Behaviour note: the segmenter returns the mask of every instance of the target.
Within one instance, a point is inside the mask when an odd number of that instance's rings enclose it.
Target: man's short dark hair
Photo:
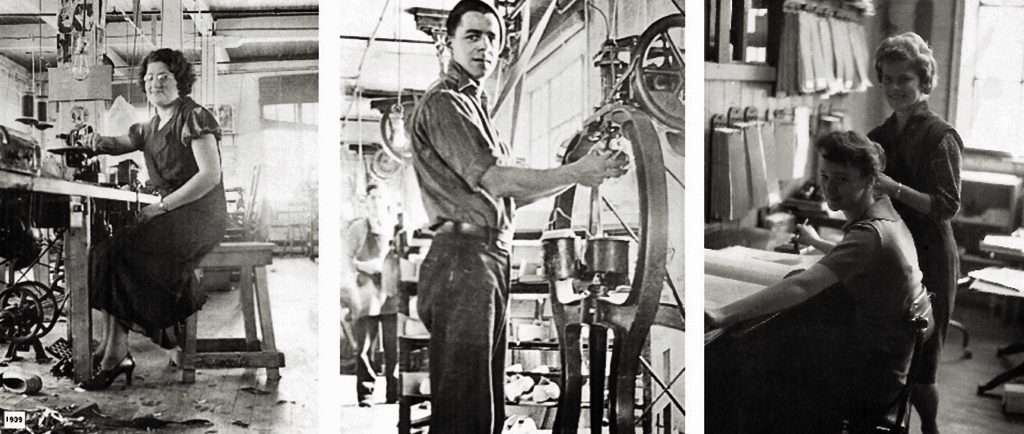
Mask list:
[[[499,26],[499,35],[498,40],[499,44],[499,50],[504,48],[506,30],[501,15],[495,7],[488,3],[480,0],[460,0],[449,13],[445,23],[447,32],[449,38],[453,38],[463,15],[469,12],[476,12],[484,14],[491,14],[497,19]]]

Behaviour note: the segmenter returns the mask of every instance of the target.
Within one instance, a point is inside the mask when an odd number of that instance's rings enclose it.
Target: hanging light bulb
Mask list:
[[[395,159],[399,161],[403,161],[412,157],[412,150],[405,130],[404,119],[404,109],[401,103],[397,103],[391,107],[391,109],[388,114],[389,120],[389,135],[391,138],[391,146]]]
[[[91,67],[88,57],[87,49],[88,43],[84,37],[78,37],[76,43],[76,48],[73,56],[72,69],[72,74],[75,79],[79,81],[85,80],[90,75]]]

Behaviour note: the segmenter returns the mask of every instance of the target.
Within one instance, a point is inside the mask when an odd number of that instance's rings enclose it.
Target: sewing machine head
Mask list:
[[[84,145],[84,138],[93,132],[93,128],[88,125],[80,125],[65,133],[56,136],[65,141],[65,147],[51,149],[47,151],[63,156],[64,164],[69,168],[74,169],[73,179],[88,182],[99,183],[102,170],[99,163],[94,157],[97,153]]]
[[[0,169],[34,175],[38,175],[40,164],[40,147],[34,139],[21,135],[15,131],[10,130],[0,125]]]

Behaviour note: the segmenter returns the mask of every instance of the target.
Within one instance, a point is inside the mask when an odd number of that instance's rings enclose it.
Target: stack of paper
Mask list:
[[[979,246],[984,250],[1012,255],[1024,256],[1024,237],[1019,237],[999,235],[986,235]]]
[[[970,272],[968,275],[976,279],[971,288],[979,291],[1007,295],[1023,294],[1020,292],[1024,291],[1024,271],[1012,268],[992,267]]]

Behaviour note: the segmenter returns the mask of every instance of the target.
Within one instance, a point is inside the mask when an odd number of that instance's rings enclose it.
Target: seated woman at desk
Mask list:
[[[833,246],[824,242],[811,230],[805,230],[815,244],[827,251],[824,257],[809,269],[787,278],[753,295],[720,308],[707,310],[705,317],[705,329],[720,328],[794,307],[825,291],[839,291],[852,302],[852,321],[839,327],[800,327],[792,333],[800,342],[792,346],[794,353],[784,355],[773,375],[754,380],[772,383],[763,399],[752,399],[753,413],[765,415],[751,432],[836,432],[840,416],[858,411],[878,411],[892,404],[906,381],[915,333],[909,318],[920,314],[931,320],[930,303],[925,291],[912,237],[887,196],[875,197],[875,185],[885,163],[884,150],[857,132],[830,132],[814,144],[823,158],[820,179],[829,208],[844,212],[846,219],[842,241]],[[769,354],[755,363],[762,364],[777,358]]]
[[[214,115],[189,98],[195,78],[191,65],[181,51],[159,48],[145,57],[138,77],[149,102],[156,108],[156,115],[148,122],[131,126],[127,135],[116,137],[93,135],[87,136],[85,145],[100,153],[117,155],[139,150],[143,152],[151,184],[160,192],[161,201],[142,207],[137,223],[117,231],[113,236],[94,245],[90,252],[89,290],[91,307],[101,312],[104,341],[94,356],[99,368],[80,387],[87,390],[105,389],[122,373],[130,385],[135,363],[128,351],[128,332],[134,330],[143,333],[162,347],[171,349],[178,345],[175,329],[181,322],[200,309],[205,300],[194,272],[202,258],[220,242],[226,230],[226,206],[219,155],[220,128]]]

